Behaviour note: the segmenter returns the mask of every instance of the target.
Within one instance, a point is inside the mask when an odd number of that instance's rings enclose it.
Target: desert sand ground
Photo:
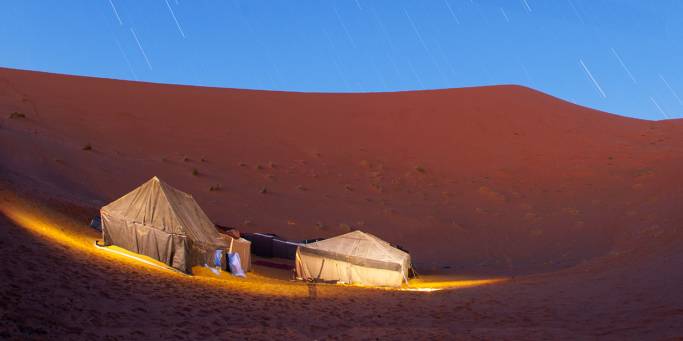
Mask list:
[[[19,339],[137,339],[176,338],[328,339],[576,338],[655,339],[683,337],[683,272],[683,179],[683,124],[680,120],[653,122],[626,118],[588,109],[522,87],[506,86],[417,92],[340,95],[253,91],[149,84],[66,76],[2,69],[0,73],[0,205],[1,211],[0,336]],[[98,208],[155,175],[194,196],[214,221],[249,231],[274,232],[293,239],[332,236],[358,227],[409,249],[423,281],[464,285],[431,293],[292,283],[282,271],[257,266],[246,280],[173,274],[98,251],[91,245],[98,234],[85,225]],[[468,285],[467,279],[505,278],[500,282]]]

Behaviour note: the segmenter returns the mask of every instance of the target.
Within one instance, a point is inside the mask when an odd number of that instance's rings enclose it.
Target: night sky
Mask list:
[[[240,88],[320,92],[358,92],[430,89],[500,84],[521,84],[579,104],[622,115],[647,119],[683,118],[683,1],[671,0],[652,1],[646,0],[461,0],[407,1],[396,0],[280,1],[101,0],[61,1],[4,0],[0,5],[0,66],[72,74],[156,82]]]

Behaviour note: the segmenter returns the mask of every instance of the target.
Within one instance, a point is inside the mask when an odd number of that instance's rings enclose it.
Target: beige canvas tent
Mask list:
[[[393,247],[388,243],[371,234],[360,231],[354,231],[346,234],[298,247],[295,258],[296,274],[299,279],[362,285],[399,287],[407,279],[411,265],[410,254]]]
[[[103,239],[106,245],[115,245],[160,261],[185,273],[191,273],[192,266],[213,265],[216,250],[221,250],[236,252],[240,255],[242,268],[247,272],[250,268],[250,242],[244,239],[235,239],[219,233],[213,224],[191,195],[183,192],[154,177],[136,189],[111,203],[101,209]]]

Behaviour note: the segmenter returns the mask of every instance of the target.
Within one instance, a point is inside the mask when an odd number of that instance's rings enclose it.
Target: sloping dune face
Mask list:
[[[408,249],[420,270],[432,270],[532,272],[559,269],[631,248],[643,237],[678,228],[683,220],[683,124],[678,121],[651,122],[625,118],[577,106],[523,87],[505,86],[397,93],[353,94],[327,94],[272,92],[150,84],[0,69],[0,157],[3,176],[18,182],[29,178],[44,185],[44,191],[74,197],[92,208],[107,203],[155,175],[194,196],[213,221],[251,231],[273,232],[294,239],[332,236],[358,228]]]

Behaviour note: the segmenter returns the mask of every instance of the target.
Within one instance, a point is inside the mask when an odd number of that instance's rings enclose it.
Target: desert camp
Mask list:
[[[407,284],[412,267],[410,255],[375,236],[358,230],[326,239],[316,238],[311,241],[293,242],[284,240],[276,235],[263,233],[245,233],[253,242],[239,236],[239,232],[219,233],[228,229],[212,222],[192,196],[173,187],[155,176],[137,188],[101,208],[101,227],[103,243],[100,247],[114,245],[141,255],[149,257],[187,274],[192,274],[192,267],[203,266],[223,269],[233,273],[241,273],[251,270],[252,245],[257,256],[294,260],[292,268],[295,272],[296,279],[315,283],[344,284],[385,287],[400,287]],[[231,267],[236,259],[239,266],[235,268]]]

